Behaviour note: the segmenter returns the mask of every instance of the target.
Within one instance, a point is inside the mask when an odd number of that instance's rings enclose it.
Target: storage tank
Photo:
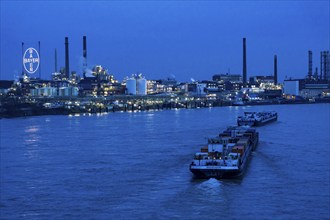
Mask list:
[[[50,92],[50,96],[54,97],[54,96],[58,95],[56,93],[56,91],[57,93],[56,88],[51,87],[49,90]]]
[[[38,90],[36,89],[30,89],[30,92],[31,96],[38,96]]]
[[[138,79],[137,80],[137,94],[140,95],[147,95],[147,80],[144,78],[140,78]]]
[[[57,92],[56,94],[56,88],[50,87],[41,87],[43,88],[39,88],[37,89],[38,93],[38,96],[46,96],[44,97],[56,96]]]
[[[128,80],[127,78],[126,84],[127,94],[136,95],[136,80],[133,78],[129,78]]]
[[[59,96],[69,96],[69,91],[68,87],[61,87],[59,90]]]
[[[73,96],[78,96],[79,92],[79,88],[77,87],[69,87],[71,88],[70,95]]]
[[[64,92],[64,96],[70,96],[70,89],[71,91],[70,87],[65,87]]]
[[[53,87],[43,87],[41,91],[42,95],[43,96],[52,97],[57,95],[57,89]]]

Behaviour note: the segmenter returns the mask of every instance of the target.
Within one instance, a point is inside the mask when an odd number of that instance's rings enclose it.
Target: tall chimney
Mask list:
[[[57,71],[57,50],[55,48],[55,74]]]
[[[21,47],[22,51],[22,59],[24,59],[24,42],[22,42],[22,49]],[[24,68],[24,64],[22,61],[22,75],[23,77],[25,73]]]
[[[243,87],[246,87],[246,81],[247,83],[246,79],[247,75],[246,76],[247,72],[246,59],[246,38],[243,38]]]
[[[330,55],[329,51],[326,51],[326,75],[325,79],[328,80],[330,80]]]
[[[83,36],[83,60],[84,58],[83,63],[83,76],[85,79],[86,75],[87,61],[87,43],[86,36]]]
[[[315,68],[314,77],[317,81],[318,79],[318,68],[317,67]]]
[[[38,41],[38,45],[39,55],[39,79],[41,79],[41,61],[40,63],[41,57],[41,52],[40,41]]]
[[[323,74],[324,80],[326,80],[330,79],[330,56],[329,51],[323,51]]]
[[[312,51],[308,51],[308,79],[312,79]]]
[[[323,53],[321,50],[320,55],[320,77],[319,77],[321,81],[323,78]]]
[[[65,75],[68,80],[69,78],[69,72],[70,74],[69,65],[69,46],[68,37],[65,37]]]
[[[277,55],[274,55],[274,84],[277,85],[278,83],[277,77],[278,79],[277,72]]]

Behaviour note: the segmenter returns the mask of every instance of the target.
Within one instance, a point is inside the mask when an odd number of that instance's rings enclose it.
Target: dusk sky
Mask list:
[[[247,77],[258,75],[273,75],[273,58],[275,53],[278,58],[278,67],[279,83],[287,77],[304,78],[308,70],[308,49],[313,51],[314,69],[320,65],[320,51],[329,50],[330,10],[329,1],[250,1],[172,2],[152,2],[146,1],[136,2],[74,1],[1,1],[1,72],[0,79],[14,79],[21,75],[22,69],[21,43],[25,41],[25,49],[31,46],[37,48],[39,40],[41,44],[41,77],[49,80],[54,68],[54,50],[57,49],[58,57],[58,67],[64,67],[64,38],[69,36],[70,70],[82,74],[82,37],[87,35],[87,48],[88,64],[90,68],[97,64],[104,66],[120,81],[125,77],[137,72],[142,72],[147,79],[160,79],[174,75],[178,81],[186,82],[192,78],[196,80],[211,79],[213,74],[224,73],[242,74],[242,38],[247,37]]]

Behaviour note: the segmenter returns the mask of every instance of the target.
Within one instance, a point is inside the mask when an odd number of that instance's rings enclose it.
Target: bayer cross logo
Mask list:
[[[36,49],[35,49],[31,47],[26,50],[23,57],[23,62],[24,68],[28,73],[32,74],[36,72],[39,66],[40,60],[39,55]]]

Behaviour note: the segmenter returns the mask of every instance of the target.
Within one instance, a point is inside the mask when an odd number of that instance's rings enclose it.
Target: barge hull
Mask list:
[[[275,121],[277,121],[277,117],[278,116],[274,117],[273,118],[262,121],[252,121],[254,122],[248,121],[237,121],[238,126],[250,126],[259,127]]]
[[[209,169],[205,170],[190,168],[191,172],[194,174],[196,178],[202,179],[217,178],[215,179],[233,178],[237,177],[243,174],[243,170],[239,170],[227,171],[216,169]]]
[[[257,122],[256,121],[255,126],[257,126],[257,127],[265,125],[272,122],[277,121],[277,116],[271,119],[259,122]]]

